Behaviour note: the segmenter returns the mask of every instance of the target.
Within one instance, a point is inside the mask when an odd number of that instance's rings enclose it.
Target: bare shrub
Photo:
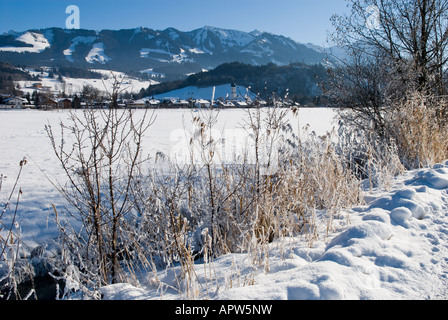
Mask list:
[[[140,163],[145,160],[141,153],[143,135],[154,120],[145,113],[141,119],[135,119],[132,110],[109,109],[105,110],[90,110],[71,112],[69,125],[61,123],[61,137],[60,144],[57,143],[52,127],[48,125],[46,129],[56,155],[59,160],[68,180],[68,184],[58,188],[70,206],[66,212],[76,220],[80,222],[80,226],[67,225],[61,217],[61,213],[56,212],[57,221],[61,231],[61,245],[66,254],[64,261],[70,269],[74,266],[79,269],[79,277],[86,277],[82,283],[93,283],[97,286],[124,281],[127,277],[122,268],[129,269],[126,263],[133,254],[137,255],[136,244],[133,237],[129,237],[130,230],[134,227],[133,221],[135,212],[133,204],[132,191]],[[65,135],[68,130],[70,136]],[[72,139],[72,144],[68,143]]]
[[[349,157],[348,161],[361,178],[369,179],[370,188],[374,186],[388,187],[391,178],[403,172],[407,169],[412,169],[430,166],[445,160],[448,156],[448,141],[447,137],[448,125],[446,120],[447,106],[446,96],[425,95],[416,91],[408,94],[405,98],[395,102],[391,102],[391,107],[383,110],[381,113],[384,120],[384,130],[380,133],[372,122],[364,121],[361,129],[360,124],[354,124],[352,116],[357,112],[352,109],[343,109],[338,112],[341,117],[341,129],[344,133],[339,136],[346,140],[341,141],[341,145],[352,146],[348,150]]]

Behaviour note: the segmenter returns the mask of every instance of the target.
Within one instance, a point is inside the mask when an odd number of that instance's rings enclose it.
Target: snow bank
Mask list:
[[[203,291],[196,297],[223,300],[302,300],[365,299],[369,300],[410,299],[446,299],[448,295],[447,265],[448,259],[448,194],[448,161],[432,168],[411,171],[395,179],[390,191],[376,190],[366,193],[366,204],[343,212],[334,222],[334,232],[326,239],[324,230],[320,230],[321,237],[311,248],[303,238],[288,238],[271,244],[264,266],[253,265],[251,254],[231,254],[216,259],[211,266],[196,265],[198,288]],[[178,299],[185,297],[170,289],[156,290],[153,276],[148,276],[138,288],[123,283],[103,288],[102,293],[105,299]],[[157,285],[164,283],[168,289],[174,283],[174,269],[157,274]]]

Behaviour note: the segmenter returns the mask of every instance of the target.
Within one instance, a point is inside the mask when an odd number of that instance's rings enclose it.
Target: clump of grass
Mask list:
[[[27,159],[23,158],[19,164],[19,171],[4,205],[0,212],[0,299],[27,300],[30,298],[37,299],[37,295],[34,287],[33,280],[34,272],[26,257],[26,246],[21,237],[21,231],[18,219],[18,208],[22,194],[22,190],[18,185],[24,167],[27,163]],[[27,292],[22,292],[19,287],[22,282],[27,280],[31,282],[32,288]],[[3,181],[7,178],[2,174],[0,177],[0,192],[2,191]]]
[[[394,108],[391,119],[390,130],[397,144],[398,149],[398,153],[404,164],[408,168],[416,168],[430,166],[440,162],[448,158],[448,122],[447,118],[448,104],[446,97],[425,96],[420,93],[412,93],[405,101],[401,102],[397,108]]]

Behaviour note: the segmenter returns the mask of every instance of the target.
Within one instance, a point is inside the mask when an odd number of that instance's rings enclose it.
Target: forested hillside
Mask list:
[[[327,78],[326,68],[320,64],[312,65],[312,66],[299,63],[295,63],[285,66],[278,66],[272,63],[261,66],[257,66],[236,62],[223,64],[212,70],[191,75],[185,80],[166,82],[149,87],[146,91],[141,93],[142,96],[150,96],[190,86],[206,87],[230,83],[235,83],[242,86],[250,87],[252,92],[257,94],[266,99],[274,93],[284,97],[288,93],[289,97],[294,100],[300,102],[307,102],[312,101],[321,96],[322,92],[319,86],[320,82]]]

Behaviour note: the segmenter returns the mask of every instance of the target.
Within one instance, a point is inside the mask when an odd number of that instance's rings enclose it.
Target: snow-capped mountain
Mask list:
[[[223,63],[236,61],[256,65],[271,63],[282,65],[298,62],[313,64],[321,62],[324,57],[323,53],[311,47],[296,42],[286,37],[256,30],[251,32],[223,29],[208,26],[187,32],[171,28],[163,30],[155,30],[143,27],[132,29],[92,31],[83,29],[73,30],[54,28],[17,32],[13,31],[0,35],[0,61],[32,67],[47,66],[74,65],[87,68],[110,68],[115,70],[138,72],[151,69],[154,73],[162,74],[171,79],[213,68]]]

